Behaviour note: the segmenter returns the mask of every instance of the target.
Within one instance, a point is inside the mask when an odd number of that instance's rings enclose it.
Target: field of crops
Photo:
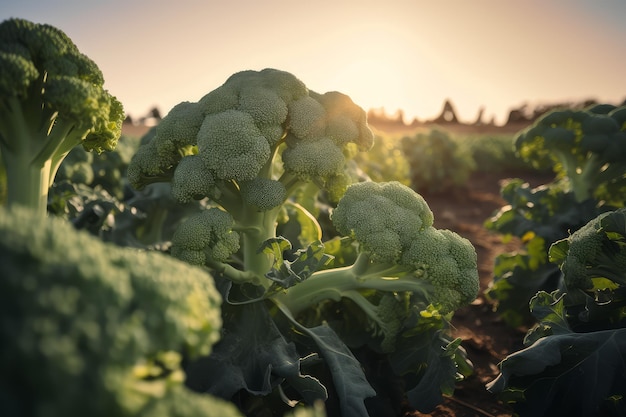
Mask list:
[[[321,94],[310,90],[293,74],[273,68],[240,71],[196,102],[182,101],[150,127],[128,124],[122,104],[103,87],[103,74],[59,29],[11,18],[0,25],[0,157],[0,401],[7,416],[293,417],[460,416],[625,416],[626,408],[626,106],[592,103],[580,108],[554,108],[518,129],[432,123],[409,129],[387,129],[368,124],[367,113],[347,95],[334,91]]]

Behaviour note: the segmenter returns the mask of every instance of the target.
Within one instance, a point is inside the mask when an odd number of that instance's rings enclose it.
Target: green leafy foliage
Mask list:
[[[531,310],[538,322],[527,334],[525,340],[526,348],[510,355],[500,364],[501,374],[488,387],[514,406],[516,412],[521,416],[622,416],[626,411],[626,368],[624,360],[626,353],[626,278],[624,264],[626,257],[626,209],[621,209],[600,215],[566,238],[550,245],[550,257],[559,267],[563,274],[563,282],[561,288],[550,293],[540,291],[530,302]]]
[[[503,254],[496,259],[493,281],[486,293],[497,309],[509,324],[516,326],[533,320],[527,307],[529,299],[538,291],[550,292],[558,287],[559,270],[556,264],[549,262],[547,254],[551,244],[565,238],[600,214],[624,206],[626,193],[623,184],[626,172],[622,147],[626,145],[626,109],[605,105],[581,110],[559,110],[547,114],[518,136],[515,143],[517,153],[523,160],[537,168],[553,167],[556,177],[554,181],[532,188],[522,179],[514,179],[504,184],[501,190],[502,197],[509,202],[484,223],[486,228],[503,234],[520,238],[525,247],[523,253]]]
[[[413,136],[407,136],[402,138],[401,146],[409,165],[411,184],[412,188],[420,192],[442,192],[466,184],[470,174],[475,166],[471,154],[467,153],[448,133],[442,130],[434,129],[427,133],[418,133]]]

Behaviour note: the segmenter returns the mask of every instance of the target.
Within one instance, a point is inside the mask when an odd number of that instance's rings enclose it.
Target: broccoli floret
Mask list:
[[[52,183],[61,163],[70,150],[80,144],[88,151],[102,152],[114,149],[120,136],[124,113],[121,103],[105,89],[103,76],[96,64],[81,52],[66,34],[53,26],[33,23],[26,20],[13,18],[3,21],[0,25],[0,136],[0,151],[7,171],[8,205],[20,204],[35,208],[41,215],[45,214],[48,190]]]
[[[268,163],[271,153],[270,145],[256,125],[253,117],[247,112],[235,110],[228,110],[223,112],[206,116],[198,134],[198,154],[206,162],[208,169],[215,173],[215,177],[225,181],[248,181],[256,178],[262,168]]]
[[[197,155],[191,155],[181,160],[171,180],[171,184],[172,196],[181,203],[186,203],[192,200],[198,200],[212,195],[216,191],[214,175],[207,165],[205,161]]]
[[[218,339],[221,326],[221,298],[214,285],[212,278],[206,271],[157,252],[146,252],[107,244],[84,232],[76,231],[70,223],[54,217],[42,217],[32,210],[16,206],[10,210],[0,209],[0,263],[3,269],[0,284],[0,343],[4,347],[0,360],[0,384],[5,410],[15,410],[15,415],[50,416],[77,415],[102,416],[135,416],[144,407],[158,400],[159,391],[169,397],[168,390],[180,388],[184,376],[180,367],[181,358],[208,354]]]
[[[579,203],[602,193],[607,194],[605,187],[626,182],[626,125],[623,120],[626,108],[615,108],[611,106],[597,106],[583,110],[562,110],[549,113],[536,121],[534,125],[519,135],[515,144],[517,152],[521,158],[539,168],[553,168],[558,177],[566,181]]]
[[[147,404],[132,417],[243,417],[233,404],[209,395],[194,392],[183,387],[175,387],[168,390],[163,397],[154,400]]]
[[[232,230],[234,223],[232,216],[228,213],[217,208],[210,208],[192,216],[176,230],[172,239],[172,255],[195,265],[215,264],[217,262],[226,262],[233,253],[239,249],[239,234]]]
[[[558,264],[563,273],[564,281],[567,289],[571,291],[577,289],[590,292],[607,289],[612,290],[616,288],[626,286],[626,209],[621,209],[604,213],[592,220],[565,239],[560,240],[552,244],[549,251],[550,261]]]
[[[382,318],[375,306],[367,307],[371,302],[366,292],[373,290],[392,293],[411,292],[432,304],[443,314],[449,313],[471,302],[477,295],[479,288],[476,251],[470,242],[451,231],[434,229],[433,225],[433,215],[423,198],[408,187],[398,182],[384,183],[363,182],[350,185],[332,214],[332,220],[339,233],[351,237],[359,244],[359,254],[353,265],[341,268],[333,268],[315,272],[306,280],[276,296],[276,301],[284,305],[296,314],[326,299],[338,301],[345,297],[357,303],[374,322],[381,322]],[[392,314],[392,321],[398,318]]]
[[[326,192],[335,200],[345,191],[349,178],[345,173],[349,148],[366,151],[373,145],[373,135],[367,125],[365,111],[341,93],[318,94],[308,90],[305,85],[292,74],[274,69],[260,71],[244,71],[233,75],[220,87],[204,96],[196,103],[184,102],[175,107],[158,125],[152,138],[141,146],[129,165],[128,176],[131,185],[139,189],[153,182],[171,182],[173,194],[180,202],[207,198],[232,216],[235,228],[241,235],[245,269],[255,272],[254,282],[270,282],[263,278],[272,265],[266,255],[257,252],[263,242],[276,235],[277,220],[284,202],[306,184],[313,183]],[[185,253],[175,249],[181,240],[174,241],[174,254]]]

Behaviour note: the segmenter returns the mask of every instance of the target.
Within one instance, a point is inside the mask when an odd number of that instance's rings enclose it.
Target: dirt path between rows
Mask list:
[[[506,355],[520,349],[525,329],[514,329],[506,325],[495,313],[483,294],[492,279],[492,272],[495,258],[500,254],[518,249],[520,245],[515,241],[504,243],[501,236],[486,230],[483,226],[484,221],[506,203],[500,196],[500,182],[507,178],[521,177],[535,186],[551,180],[547,175],[534,174],[526,172],[508,172],[496,174],[474,173],[466,186],[447,194],[423,194],[435,216],[435,227],[453,230],[471,241],[477,250],[479,272],[481,284],[481,292],[474,304],[457,311],[453,319],[454,335],[463,339],[463,345],[475,367],[475,373],[471,377],[459,384],[453,397],[447,398],[432,414],[424,414],[417,412],[410,412],[406,416],[459,417],[511,417],[512,409],[486,390],[485,385],[499,374],[497,365]]]

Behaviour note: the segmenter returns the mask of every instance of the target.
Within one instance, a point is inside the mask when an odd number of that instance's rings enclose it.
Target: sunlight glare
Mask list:
[[[390,103],[402,103],[404,94],[403,83],[404,78],[394,66],[382,60],[378,60],[371,58],[365,58],[354,62],[338,70],[330,84],[338,90],[347,94],[357,103],[366,109],[380,107]],[[395,111],[395,108],[386,110]]]

